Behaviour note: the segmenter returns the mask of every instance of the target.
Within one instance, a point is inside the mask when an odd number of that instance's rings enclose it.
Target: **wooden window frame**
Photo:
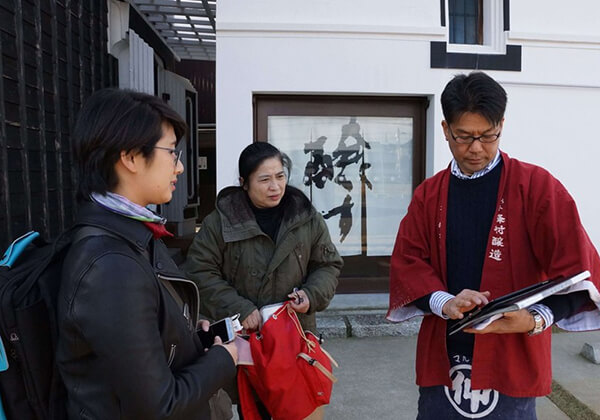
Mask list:
[[[412,117],[414,122],[413,127],[413,150],[412,171],[413,191],[425,179],[426,133],[425,129],[426,115],[429,100],[425,97],[390,96],[330,95],[272,94],[256,93],[253,97],[253,133],[255,141],[268,141],[267,120],[269,116],[349,116],[372,117]],[[380,293],[389,291],[389,257],[359,255],[344,257],[344,265],[337,291],[344,293]],[[361,223],[365,224],[366,220],[361,217]],[[362,209],[364,215],[367,210]]]

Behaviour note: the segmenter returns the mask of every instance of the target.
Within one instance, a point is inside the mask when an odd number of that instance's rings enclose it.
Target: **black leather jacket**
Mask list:
[[[87,236],[71,247],[64,263],[61,288],[58,298],[59,341],[57,351],[57,362],[68,393],[68,414],[70,419],[210,419],[208,400],[216,391],[234,378],[236,369],[232,359],[226,349],[217,345],[205,353],[195,332],[199,304],[198,292],[194,283],[185,279],[170,257],[162,241],[153,239],[151,233],[141,222],[107,211],[92,203],[85,203],[79,212],[78,223],[104,228],[111,235]],[[177,302],[164,284],[168,282],[177,290],[182,302]]]

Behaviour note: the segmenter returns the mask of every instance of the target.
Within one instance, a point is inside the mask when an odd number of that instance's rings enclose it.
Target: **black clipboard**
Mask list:
[[[465,314],[464,318],[454,323],[450,328],[448,334],[452,335],[463,329],[483,323],[489,320],[493,317],[499,318],[503,313],[515,311],[528,307],[581,281],[590,277],[590,271],[585,271],[571,277],[547,280],[527,287],[500,297],[491,301],[486,305],[475,309]]]

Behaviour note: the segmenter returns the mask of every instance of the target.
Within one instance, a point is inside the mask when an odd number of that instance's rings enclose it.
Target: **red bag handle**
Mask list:
[[[284,305],[271,316],[275,319],[282,313],[286,310],[288,314],[292,320],[297,331],[300,336],[305,342],[308,348],[309,353],[314,351],[315,347],[315,343],[307,338],[303,329],[300,323],[296,313],[293,309],[290,304],[293,300],[285,301]]]

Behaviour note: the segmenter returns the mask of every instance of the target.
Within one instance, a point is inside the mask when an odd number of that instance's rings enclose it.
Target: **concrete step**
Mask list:
[[[325,312],[357,311],[366,310],[376,310],[387,311],[389,303],[389,293],[378,293],[376,294],[338,294],[334,296]]]
[[[421,318],[416,318],[405,322],[397,323],[392,323],[384,319],[386,311],[363,311],[355,313],[326,313],[317,315],[317,329],[323,337],[332,338],[357,337],[405,336],[413,336],[417,334],[421,323]]]
[[[580,355],[582,348],[590,347],[595,351],[600,343],[600,330],[586,333],[553,333],[553,392],[546,398],[538,399],[538,418],[558,420],[569,418],[587,420],[600,419],[600,408],[598,394],[600,387],[600,365],[596,363],[596,353],[591,358],[589,349]],[[332,338],[325,347],[333,343],[342,343],[337,338],[362,338],[371,337],[374,342],[385,337],[399,337],[399,343],[409,340],[404,346],[408,345],[411,349],[406,349],[408,355],[414,354],[414,344],[407,344],[416,339],[422,318],[418,317],[402,323],[390,323],[385,318],[388,307],[389,294],[368,294],[364,295],[336,295],[327,309],[317,314],[317,328],[324,338]],[[338,413],[341,417],[331,416],[331,418],[354,418],[345,416],[336,405],[335,397],[328,409],[328,414]],[[402,371],[405,373],[413,369],[413,366]],[[349,339],[348,344],[359,342]],[[407,418],[415,416],[411,413]]]
[[[389,294],[342,294],[335,296],[327,309],[317,314],[317,330],[326,338],[365,337],[398,336],[412,336],[417,334],[421,323],[421,318],[417,318],[401,323],[391,323],[385,319],[389,298]]]

